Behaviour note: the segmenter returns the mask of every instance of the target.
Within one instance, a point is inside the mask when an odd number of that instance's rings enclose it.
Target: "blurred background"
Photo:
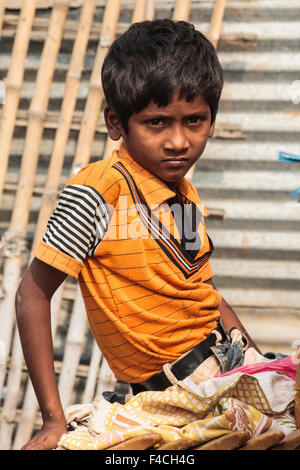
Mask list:
[[[160,0],[0,0],[0,236],[0,449],[19,449],[40,426],[41,420],[33,390],[28,379],[15,323],[14,296],[20,279],[31,259],[33,247],[41,238],[60,191],[72,174],[84,165],[109,155],[116,144],[108,140],[102,113],[104,103],[100,80],[101,65],[109,44],[133,22],[154,18],[169,18],[189,20],[214,43],[223,67],[225,82],[214,138],[210,140],[202,157],[189,175],[210,215],[206,221],[208,232],[215,245],[212,261],[216,286],[240,317],[250,334],[263,352],[272,351],[290,354],[292,342],[300,337],[300,189],[300,78],[300,0],[294,0],[216,0]],[[90,402],[94,396],[108,390],[124,393],[128,390],[127,384],[116,381],[92,338],[76,281],[69,277],[53,298],[52,312],[55,364],[63,405]]]

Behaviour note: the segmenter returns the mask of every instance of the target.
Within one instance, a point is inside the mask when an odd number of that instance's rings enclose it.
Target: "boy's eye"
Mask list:
[[[206,119],[201,116],[190,116],[187,120],[188,123],[191,124],[198,124],[204,121]]]
[[[152,119],[147,121],[147,125],[148,124],[152,126],[159,126],[163,124],[164,124],[164,120],[161,118],[154,118]]]

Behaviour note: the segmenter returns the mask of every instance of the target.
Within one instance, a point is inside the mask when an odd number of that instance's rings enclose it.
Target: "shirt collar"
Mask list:
[[[123,145],[121,145],[120,150],[116,152],[118,157],[127,168],[132,175],[139,189],[142,193],[148,206],[153,208],[165,202],[170,198],[174,197],[176,193],[167,186],[164,181],[157,177],[141,166],[132,158]],[[177,187],[179,192],[190,201],[196,204],[200,203],[198,195],[196,190],[186,178],[179,181]]]

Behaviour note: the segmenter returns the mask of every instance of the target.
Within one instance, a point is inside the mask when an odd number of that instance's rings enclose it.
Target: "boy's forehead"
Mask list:
[[[169,101],[168,105],[160,106],[153,100],[142,110],[137,114],[151,114],[156,112],[161,113],[166,113],[171,112],[175,110],[180,111],[184,113],[192,113],[196,111],[201,112],[209,112],[210,108],[202,94],[198,94],[191,100],[187,100],[185,96],[179,97],[179,93],[174,93]]]

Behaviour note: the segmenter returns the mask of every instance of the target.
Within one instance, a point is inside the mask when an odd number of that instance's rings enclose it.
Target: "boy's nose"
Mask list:
[[[165,150],[173,151],[174,152],[179,153],[185,151],[189,148],[189,140],[188,140],[183,128],[180,127],[182,126],[172,126],[169,130],[168,134],[165,141]]]

